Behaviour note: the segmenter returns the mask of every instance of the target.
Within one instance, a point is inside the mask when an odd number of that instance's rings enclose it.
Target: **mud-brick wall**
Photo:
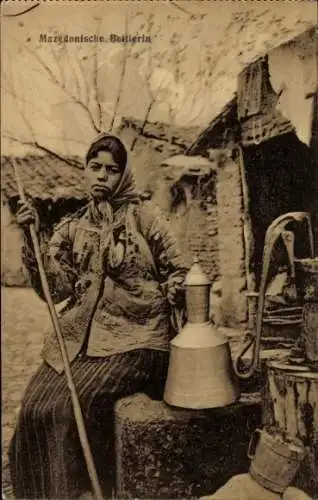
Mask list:
[[[21,254],[23,242],[23,236],[21,231],[15,222],[8,205],[3,198],[1,201],[1,285],[6,286],[27,286],[29,282],[27,272],[24,266],[21,258]]]
[[[178,146],[169,144],[167,141],[154,138],[151,138],[140,135],[133,150],[130,154],[130,161],[139,190],[153,189],[158,182],[158,178],[160,178],[160,165],[163,160],[175,154],[181,153],[184,150]],[[120,136],[129,149],[138,132],[130,128],[125,128],[120,131]]]
[[[147,136],[139,135],[131,157],[131,162],[138,187],[142,190],[150,188],[153,193],[152,200],[170,220],[171,228],[180,243],[186,262],[191,265],[194,254],[198,254],[201,264],[212,280],[219,276],[219,266],[217,232],[217,212],[216,203],[201,202],[191,203],[186,211],[181,214],[172,212],[172,198],[170,189],[174,183],[172,172],[167,173],[161,163],[169,157],[175,154],[183,153],[186,148],[197,135],[191,129],[173,130],[163,128],[149,123],[145,132]],[[118,132],[125,144],[129,147],[138,133],[137,129],[130,122],[130,126],[124,124]],[[170,143],[172,136],[176,139],[174,143]],[[178,178],[177,172],[175,182]],[[215,192],[213,198],[215,199]]]
[[[216,185],[217,203],[218,209],[218,237],[221,281],[222,291],[221,309],[222,321],[224,325],[235,327],[246,320],[246,300],[245,296],[246,286],[244,252],[243,227],[243,208],[241,183],[239,165],[233,160],[229,158],[225,160],[219,167]]]
[[[200,262],[203,268],[210,278],[214,281],[219,275],[219,265],[218,232],[217,228],[218,224],[218,218],[217,206],[214,204],[204,203],[201,207],[197,206],[193,207],[191,230],[191,236],[189,244],[192,254],[196,253],[200,258]]]
[[[197,255],[204,270],[213,282],[219,275],[219,264],[218,241],[217,227],[218,223],[217,214],[217,208],[215,204],[209,203],[203,204],[199,202],[188,205],[188,209],[183,215],[173,214],[169,215],[172,230],[180,242],[185,259],[188,265],[192,264],[194,255]]]

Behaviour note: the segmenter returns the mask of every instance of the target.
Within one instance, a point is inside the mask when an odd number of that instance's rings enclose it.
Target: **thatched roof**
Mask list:
[[[81,199],[85,197],[85,190],[83,180],[83,171],[79,168],[70,165],[52,156],[26,155],[28,156],[14,158],[18,165],[21,179],[26,193],[34,198],[46,199],[50,198],[54,199],[71,197]],[[8,198],[16,197],[18,193],[11,156],[1,156],[1,188],[2,194]]]

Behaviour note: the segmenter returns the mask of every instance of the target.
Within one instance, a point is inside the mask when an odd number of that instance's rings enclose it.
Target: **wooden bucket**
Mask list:
[[[317,461],[318,439],[318,373],[311,370],[304,364],[292,365],[288,363],[267,361],[267,379],[263,391],[262,403],[263,425],[266,429],[272,428],[289,442],[300,442],[306,447],[306,455],[300,466],[299,470],[293,481],[293,485],[299,488],[311,496],[316,497],[318,489]]]
[[[311,259],[304,259],[295,261],[297,284],[303,303],[303,337],[305,345],[306,355],[307,359],[314,364],[315,369],[318,369],[318,257]]]
[[[264,430],[257,429],[252,436],[250,442],[248,450],[248,456],[251,460],[249,473],[259,484],[272,491],[279,493],[283,493],[293,479],[306,453],[304,448],[295,444],[286,442],[276,436],[270,434]]]

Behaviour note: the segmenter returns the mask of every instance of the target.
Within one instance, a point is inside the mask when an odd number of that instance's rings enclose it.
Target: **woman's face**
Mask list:
[[[92,158],[88,163],[85,170],[87,186],[91,194],[95,199],[102,200],[108,199],[110,195],[116,188],[120,180],[122,172],[119,166],[115,161],[111,153],[103,151],[99,151],[96,157]]]

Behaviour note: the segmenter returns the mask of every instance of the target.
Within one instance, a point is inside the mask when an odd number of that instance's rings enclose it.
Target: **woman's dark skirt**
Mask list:
[[[65,498],[77,498],[81,493],[91,489],[74,418],[69,390],[67,384],[65,374],[59,375],[44,362],[31,380],[24,397],[16,431],[10,446],[9,455],[12,483],[15,496],[20,499],[53,498],[57,500]],[[168,367],[168,353],[143,349],[104,358],[79,358],[72,363],[72,373],[79,397],[97,471],[105,497],[110,497],[115,484],[114,423],[114,403],[120,398],[138,392],[145,392],[154,398],[161,398]]]

